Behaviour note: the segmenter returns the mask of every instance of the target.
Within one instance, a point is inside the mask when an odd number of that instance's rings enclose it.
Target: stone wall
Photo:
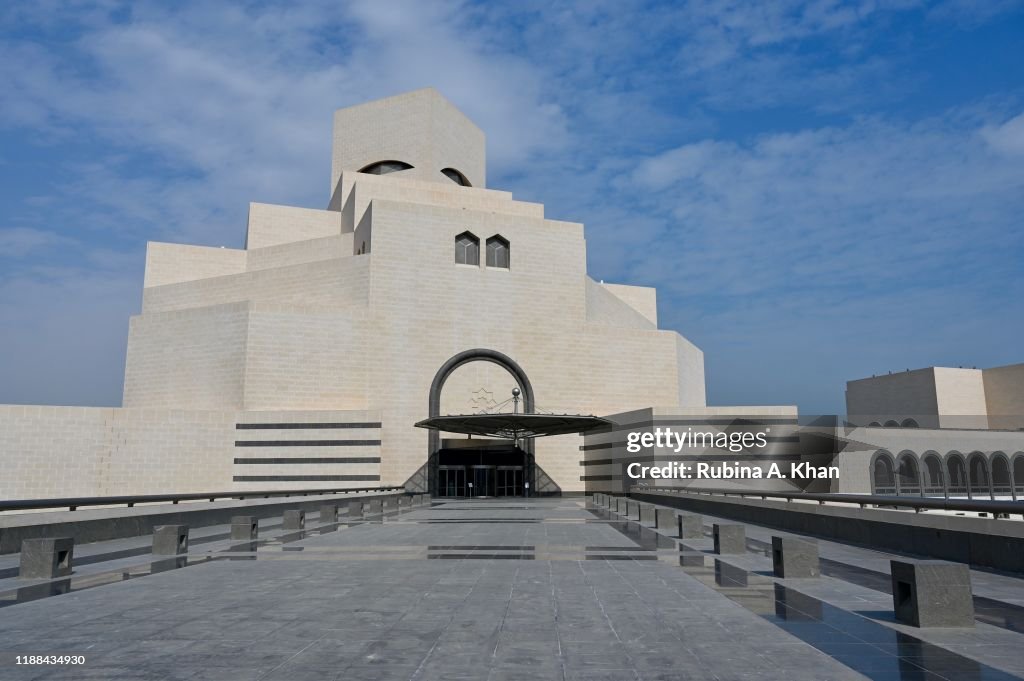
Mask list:
[[[154,494],[255,489],[377,488],[380,475],[379,413],[366,411],[244,412],[205,410],[57,407],[0,405],[0,498],[17,499]],[[289,424],[281,428],[238,428],[236,424]],[[238,446],[238,441],[261,441],[261,446]],[[266,463],[244,462],[262,458]],[[308,440],[322,443],[304,445]]]

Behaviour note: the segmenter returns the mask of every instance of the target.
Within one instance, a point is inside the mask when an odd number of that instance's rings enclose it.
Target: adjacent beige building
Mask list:
[[[335,112],[330,197],[325,210],[251,203],[244,250],[158,243],[148,245],[141,313],[130,321],[122,408],[0,406],[0,457],[5,469],[0,496],[12,498],[266,488],[309,488],[401,485],[437,493],[524,493],[528,483],[543,492],[583,491],[582,436],[566,435],[536,440],[535,465],[509,443],[444,434],[437,445],[413,423],[427,417],[432,381],[453,356],[467,359],[442,378],[441,413],[502,409],[520,373],[531,383],[536,410],[601,415],[648,408],[699,411],[705,407],[703,353],[677,332],[658,328],[656,294],[651,288],[601,283],[587,276],[584,225],[546,218],[544,207],[486,187],[484,133],[433,89],[424,89]]]
[[[1024,363],[986,369],[935,367],[887,374],[848,382],[846,392],[848,423],[844,436],[850,444],[839,459],[848,488],[885,494],[999,498],[1024,498]]]

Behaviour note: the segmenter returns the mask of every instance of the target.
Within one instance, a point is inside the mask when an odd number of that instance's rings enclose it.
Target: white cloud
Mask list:
[[[1016,117],[1012,118],[1001,124],[988,126],[982,129],[981,133],[983,137],[997,152],[1014,155],[1024,155],[1024,112]]]
[[[0,228],[0,259],[9,258],[22,258],[59,245],[67,246],[74,243],[74,241],[54,232],[26,227]]]

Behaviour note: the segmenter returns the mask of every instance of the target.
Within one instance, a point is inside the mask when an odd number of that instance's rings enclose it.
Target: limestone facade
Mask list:
[[[599,415],[648,408],[701,410],[705,405],[703,352],[675,331],[657,328],[656,292],[650,288],[598,282],[588,276],[583,224],[546,218],[543,205],[515,200],[510,193],[486,188],[484,133],[433,90],[425,89],[336,112],[330,199],[325,210],[251,203],[244,249],[149,243],[141,313],[130,320],[122,409],[7,407],[0,409],[0,458],[14,470],[0,496],[22,497],[294,487],[420,485],[428,454],[428,433],[412,425],[426,417],[431,380],[447,359],[470,348],[493,349],[513,359],[530,378],[540,410]],[[506,401],[515,382],[502,367],[479,361],[456,370],[443,389],[444,408],[463,413]],[[565,435],[536,441],[536,466],[564,493],[584,490],[582,436]],[[456,240],[467,235],[479,243],[476,262],[456,262]],[[508,264],[487,261],[490,243],[507,245]]]

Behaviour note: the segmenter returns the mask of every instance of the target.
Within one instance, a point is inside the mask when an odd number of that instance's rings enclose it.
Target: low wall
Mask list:
[[[231,516],[250,515],[260,519],[281,517],[286,509],[300,509],[310,513],[318,513],[321,505],[335,502],[344,514],[350,501],[396,495],[386,492],[374,493],[316,495],[243,500],[232,500],[99,509],[13,514],[0,516],[0,554],[20,552],[22,540],[30,538],[71,537],[77,544],[148,535],[157,525],[182,524],[197,528],[230,523]]]
[[[1024,522],[986,518],[908,512],[885,509],[815,504],[690,494],[658,493],[632,493],[631,497],[652,503],[772,528],[855,544],[876,549],[966,563],[974,566],[1014,572],[1024,572]]]

